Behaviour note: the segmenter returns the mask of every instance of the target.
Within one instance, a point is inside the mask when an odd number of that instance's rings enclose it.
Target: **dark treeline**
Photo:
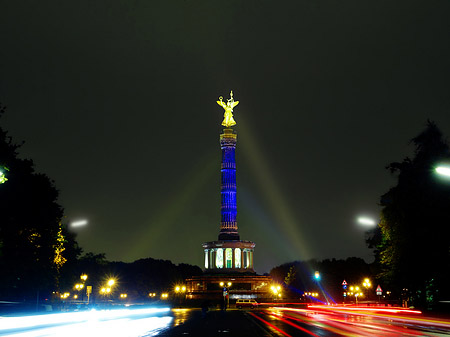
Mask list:
[[[350,285],[360,286],[365,278],[369,278],[373,281],[374,274],[371,265],[366,263],[363,259],[355,257],[351,257],[344,260],[331,259],[327,259],[320,261],[313,260],[307,261],[297,261],[288,263],[275,267],[270,271],[270,275],[279,283],[283,285],[288,292],[286,296],[291,299],[306,299],[302,297],[305,292],[316,292],[320,293],[322,300],[326,294],[330,301],[343,302],[343,289],[342,284],[344,280]],[[367,299],[375,298],[374,290],[375,290],[373,283],[369,291],[373,294]],[[319,280],[315,276],[315,272],[319,272]]]
[[[74,265],[69,268],[65,269],[61,276],[61,282],[60,287],[62,292],[66,291],[73,292],[73,285],[80,282],[80,275],[85,274],[89,276],[85,284],[93,286],[93,298],[97,298],[101,297],[99,290],[106,285],[109,279],[115,279],[114,290],[114,295],[108,296],[111,298],[116,298],[122,293],[126,293],[129,299],[136,300],[144,300],[149,298],[149,293],[157,293],[158,299],[162,292],[172,291],[175,285],[184,283],[185,279],[194,275],[199,275],[203,272],[199,267],[183,263],[176,265],[168,260],[162,260],[150,258],[140,259],[130,263],[120,262],[108,262],[103,254],[95,254],[89,253],[78,259]]]

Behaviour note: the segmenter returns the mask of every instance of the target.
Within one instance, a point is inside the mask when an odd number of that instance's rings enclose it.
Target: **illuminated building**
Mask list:
[[[236,166],[235,153],[237,141],[237,135],[231,127],[236,124],[233,117],[233,108],[240,102],[234,101],[232,91],[226,104],[221,97],[217,103],[224,108],[225,112],[222,124],[225,128],[220,136],[220,145],[222,153],[221,172],[221,216],[220,229],[217,241],[206,242],[202,244],[204,251],[204,275],[186,280],[188,287],[187,298],[197,298],[204,297],[221,291],[220,282],[231,283],[230,292],[230,298],[250,298],[263,297],[269,290],[270,276],[257,276],[253,268],[253,262],[255,243],[251,241],[240,240],[237,223],[237,203]]]

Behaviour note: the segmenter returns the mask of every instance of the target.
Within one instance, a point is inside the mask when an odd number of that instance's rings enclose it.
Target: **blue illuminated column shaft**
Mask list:
[[[235,151],[237,139],[237,136],[231,128],[226,128],[220,136],[220,142],[222,153],[221,176],[221,223],[219,236],[219,240],[239,240],[239,237],[237,223],[237,210],[236,187],[236,170]]]

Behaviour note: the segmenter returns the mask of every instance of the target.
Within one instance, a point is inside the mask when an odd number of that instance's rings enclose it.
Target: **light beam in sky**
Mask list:
[[[253,173],[257,179],[266,199],[267,204],[275,216],[276,224],[283,235],[278,241],[283,242],[283,246],[289,247],[288,253],[291,259],[305,259],[310,258],[312,252],[302,233],[302,223],[294,215],[294,214],[288,206],[288,202],[278,186],[272,174],[268,169],[268,165],[260,148],[252,135],[247,123],[245,123],[244,118],[240,117],[240,133],[245,136],[245,141],[241,142],[243,157],[248,159]]]

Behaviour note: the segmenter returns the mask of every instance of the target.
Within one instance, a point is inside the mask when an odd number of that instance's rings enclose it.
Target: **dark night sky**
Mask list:
[[[364,230],[354,220],[360,214],[379,216],[378,197],[396,182],[383,167],[412,153],[408,141],[422,131],[428,118],[434,120],[446,135],[450,135],[450,1],[341,0],[245,1],[188,0],[134,1],[129,0],[51,1],[0,1],[0,101],[9,108],[1,123],[17,141],[25,141],[20,155],[34,159],[37,171],[47,173],[61,190],[60,202],[66,209],[65,223],[86,217],[90,225],[78,230],[78,240],[84,251],[104,252],[109,260],[133,261],[147,256],[203,266],[202,242],[217,240],[220,218],[220,156],[219,139],[223,110],[215,102],[220,95],[227,97],[231,88],[239,105],[235,110],[237,145],[238,223],[242,239],[256,241],[255,266],[260,273],[287,261],[360,256],[370,263],[372,254],[364,245]]]

